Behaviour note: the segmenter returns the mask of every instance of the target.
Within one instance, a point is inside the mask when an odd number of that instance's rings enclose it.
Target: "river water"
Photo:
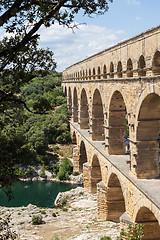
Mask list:
[[[75,185],[69,184],[56,182],[46,181],[37,181],[31,182],[33,181],[30,181],[26,182],[17,182],[12,186],[13,192],[14,197],[9,203],[5,193],[0,190],[0,206],[13,207],[27,206],[30,203],[39,207],[47,207],[51,208],[53,207],[53,203],[58,193],[61,192],[67,191],[77,187],[79,185]]]

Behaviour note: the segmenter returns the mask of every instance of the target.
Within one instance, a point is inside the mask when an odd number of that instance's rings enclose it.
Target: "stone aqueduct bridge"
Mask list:
[[[67,96],[68,102],[68,106],[73,114],[70,122],[72,139],[78,146],[74,150],[74,171],[84,172],[84,186],[87,192],[97,192],[98,212],[98,218],[106,220],[120,221],[122,224],[135,223],[143,223],[145,227],[145,237],[142,239],[160,239],[160,189],[159,166],[159,144],[158,140],[159,136],[160,118],[160,26],[159,26],[118,44],[71,66],[64,71],[62,86]],[[126,123],[129,127],[129,142],[130,148],[128,152],[126,149]]]

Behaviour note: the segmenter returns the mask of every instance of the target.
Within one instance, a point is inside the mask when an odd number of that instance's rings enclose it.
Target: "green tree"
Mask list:
[[[81,9],[85,15],[102,14],[108,10],[108,1],[112,2],[112,0],[86,0],[82,1],[76,0],[23,0],[0,0],[0,27],[7,33],[0,43],[0,139],[0,184],[2,187],[6,186],[10,186],[17,177],[14,166],[21,160],[24,158],[25,153],[29,155],[34,155],[35,151],[34,146],[31,150],[26,138],[26,133],[22,135],[23,129],[21,127],[27,118],[24,108],[30,112],[33,111],[41,113],[51,108],[49,103],[48,105],[48,99],[40,96],[38,102],[30,99],[29,106],[21,93],[21,88],[35,77],[46,76],[48,70],[54,70],[56,65],[53,58],[53,53],[48,49],[45,50],[38,48],[38,41],[40,36],[36,33],[42,26],[49,27],[56,22],[63,25],[73,28],[72,24],[75,16]],[[62,120],[66,120],[66,115],[64,118],[61,113],[55,113],[55,127],[59,126],[57,134],[62,131],[60,124]],[[58,104],[63,101],[59,98],[55,100]],[[67,128],[67,124],[63,124],[63,129]],[[63,141],[68,135],[57,141]],[[34,145],[37,148],[41,146],[38,143]],[[36,131],[34,131],[33,142],[34,140],[34,136],[37,135]],[[32,95],[33,99],[36,95]],[[58,111],[62,112],[62,108]],[[17,112],[21,114],[18,116]],[[7,125],[9,129],[6,128]]]
[[[8,34],[0,43],[0,69],[2,84],[3,86],[0,90],[0,102],[8,103],[11,101],[18,103],[24,103],[18,96],[19,90],[19,86],[23,85],[23,83],[30,80],[33,71],[43,69],[47,70],[55,67],[55,65],[52,52],[48,50],[38,49],[38,41],[40,36],[36,33],[42,26],[49,27],[57,21],[60,25],[64,25],[73,28],[74,16],[81,10],[85,16],[95,14],[100,15],[105,13],[108,9],[108,1],[112,2],[112,0],[86,0],[82,1],[76,0],[49,0],[51,1],[43,0],[42,1],[36,0],[0,0],[0,25]],[[6,112],[7,107],[5,103],[5,106],[0,105],[0,111]]]
[[[71,161],[68,159],[66,158],[62,160],[61,167],[60,165],[59,171],[57,175],[58,179],[60,180],[64,180],[68,179],[70,174],[72,173],[73,169],[73,167]]]

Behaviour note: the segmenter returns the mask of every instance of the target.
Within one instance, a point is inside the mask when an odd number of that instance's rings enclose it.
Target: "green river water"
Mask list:
[[[67,191],[77,187],[79,185],[75,185],[63,183],[47,181],[36,181],[34,182],[30,181],[28,182],[16,182],[13,186],[13,191],[14,199],[8,202],[8,200],[5,194],[5,193],[0,190],[0,206],[13,207],[27,206],[30,203],[39,207],[47,207],[51,208],[53,207],[53,203],[58,193],[61,192]]]

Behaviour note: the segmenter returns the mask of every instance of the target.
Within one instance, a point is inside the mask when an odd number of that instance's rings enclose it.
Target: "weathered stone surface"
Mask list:
[[[98,210],[98,217],[105,220],[119,221],[120,216],[125,212],[130,218],[133,223],[139,222],[145,225],[146,236],[143,238],[149,240],[160,239],[160,200],[159,187],[160,183],[159,174],[159,143],[160,113],[160,25],[143,33],[83,60],[67,68],[63,73],[63,81],[62,86],[67,96],[68,105],[72,111],[71,126],[71,134],[72,138],[76,139],[77,149],[73,163],[75,169],[84,174],[84,187],[87,192],[97,192]],[[126,141],[126,126],[128,123],[129,137]],[[145,216],[142,212],[150,216],[145,222]],[[97,158],[98,165],[94,165],[94,158]],[[76,115],[76,124],[73,120]],[[125,145],[128,140],[128,146]]]
[[[111,222],[102,221],[97,219],[97,207],[96,194],[90,194],[85,192],[83,188],[80,187],[67,192],[68,200],[67,207],[68,211],[66,212],[61,209],[45,209],[39,208],[31,204],[26,207],[8,208],[4,207],[0,207],[1,218],[11,214],[10,223],[11,228],[17,232],[20,240],[34,240],[38,239],[47,240],[55,239],[55,238],[67,240],[67,239],[72,240],[84,239],[93,240],[98,240],[104,235],[113,237],[113,240],[119,235],[119,224]],[[43,224],[39,225],[32,225],[32,215],[39,215],[40,213],[43,217]],[[56,216],[52,216],[53,211]]]

